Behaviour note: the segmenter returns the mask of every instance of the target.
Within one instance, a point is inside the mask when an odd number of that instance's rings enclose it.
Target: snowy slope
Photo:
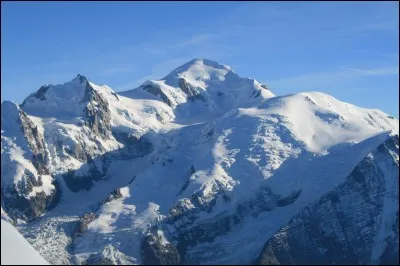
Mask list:
[[[137,89],[117,94],[107,85],[99,86],[80,75],[63,85],[47,85],[28,97],[20,107],[3,102],[1,107],[15,110],[2,117],[2,207],[10,218],[19,218],[21,232],[51,264],[89,264],[198,263],[204,264],[227,263],[251,263],[259,256],[266,241],[300,211],[342,183],[360,161],[398,130],[399,121],[378,110],[360,108],[319,92],[309,92],[276,97],[266,86],[253,79],[239,77],[230,67],[208,60],[195,59],[176,69],[162,79],[146,82]],[[15,191],[3,190],[3,181],[14,187],[13,180],[21,180],[20,171],[37,173],[34,177],[42,176],[42,183],[34,184],[30,191],[15,198]],[[40,197],[27,197],[33,191],[43,192]],[[47,195],[45,189],[52,185],[52,194]],[[46,175],[53,182],[46,187]]]
[[[354,264],[373,265],[398,264],[399,259],[398,252],[398,206],[399,150],[398,135],[394,135],[375,150],[367,155],[355,168],[342,184],[320,198],[317,202],[306,207],[287,224],[280,229],[265,245],[258,262],[265,265],[276,264]]]
[[[1,220],[1,265],[48,265],[50,264],[37,253],[37,252],[24,238],[12,225],[5,221]]]
[[[247,222],[229,233],[225,232],[211,243],[186,248],[186,259],[191,263],[229,263],[236,262],[247,263],[256,257],[264,244],[265,237],[259,237],[259,231],[274,233],[294,213],[343,181],[353,168],[367,153],[390,136],[384,132],[398,128],[398,121],[392,120],[379,111],[357,108],[320,93],[308,93],[272,99],[252,108],[234,110],[212,123],[190,126],[180,129],[178,140],[168,144],[171,148],[160,156],[159,161],[152,167],[138,174],[135,179],[127,188],[131,196],[125,197],[118,200],[119,207],[106,205],[97,212],[97,219],[90,224],[86,233],[76,241],[75,251],[82,260],[87,255],[88,247],[93,247],[95,243],[103,248],[118,242],[127,244],[129,249],[122,245],[120,251],[134,258],[140,257],[141,237],[146,230],[160,221],[168,221],[163,225],[165,234],[179,243],[187,230],[189,235],[196,236],[190,229],[193,225],[218,223],[218,219],[235,215],[237,206],[248,204],[254,208],[248,217],[240,218]],[[274,213],[267,213],[254,207],[258,197],[267,187],[279,201],[286,199],[301,191],[295,206],[291,205],[281,208]],[[302,109],[306,118],[299,119],[295,110]],[[269,222],[260,224],[260,219],[275,222],[271,226]],[[212,211],[200,209],[204,205],[207,210],[210,203]],[[221,195],[229,199],[228,204]],[[252,215],[260,215],[255,220]],[[100,241],[99,234],[105,236]],[[308,99],[314,99],[315,105]]]

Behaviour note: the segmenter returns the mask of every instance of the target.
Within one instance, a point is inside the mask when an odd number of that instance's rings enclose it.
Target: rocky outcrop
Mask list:
[[[182,263],[191,263],[190,259],[186,255],[186,249],[203,243],[212,243],[217,237],[228,233],[244,220],[253,217],[257,217],[260,213],[270,211],[276,208],[283,207],[296,201],[301,194],[301,190],[292,192],[289,196],[283,197],[272,192],[270,188],[266,187],[261,189],[250,201],[237,204],[234,210],[225,214],[221,214],[209,221],[197,221],[203,213],[211,213],[217,201],[230,202],[230,197],[221,189],[217,193],[210,201],[200,193],[196,193],[189,199],[186,198],[179,201],[175,207],[171,209],[168,217],[165,221],[164,227],[164,231],[169,233],[170,237],[177,242],[176,246],[180,253]],[[194,172],[194,167],[190,169]]]
[[[92,130],[93,133],[105,139],[109,138],[111,134],[111,114],[109,108],[108,103],[100,93],[96,92],[88,82],[86,82],[86,88],[84,96],[85,97],[81,100],[88,103],[84,109],[86,115],[87,123],[88,127]]]
[[[123,253],[121,252],[115,247],[111,245],[108,245],[98,252],[91,254],[84,264],[89,265],[134,265],[135,263],[135,259],[127,256]]]
[[[2,131],[13,132],[15,136],[11,139],[6,133],[2,138],[2,187],[1,191],[3,208],[12,220],[21,219],[27,221],[32,220],[40,216],[46,211],[54,207],[59,201],[61,192],[58,184],[50,175],[49,166],[50,162],[49,155],[44,138],[38,128],[23,110],[13,103],[6,102],[2,104],[2,111],[7,111],[10,120],[6,121],[2,119]],[[15,157],[21,150],[24,156]],[[27,165],[25,160],[29,160],[30,167]],[[20,177],[15,179],[16,175]]]
[[[91,160],[92,158],[92,157],[82,145],[81,143],[77,142],[73,148],[72,149],[68,148],[64,148],[64,152],[69,155],[78,160],[82,162],[86,162]],[[62,144],[61,142],[58,148],[61,149],[62,149]]]
[[[32,158],[32,162],[37,170],[39,174],[49,174],[48,163],[49,165],[49,156],[44,139],[43,135],[38,131],[38,127],[30,120],[24,111],[20,109],[20,119],[21,129],[33,154]]]
[[[89,171],[85,174],[81,175],[82,174],[77,174],[77,170],[71,170],[68,172],[62,175],[63,178],[69,189],[74,192],[77,192],[81,190],[88,190],[93,186],[93,182],[99,181],[100,180],[104,178],[105,174],[97,168],[96,164],[92,161],[91,161],[89,162],[88,163],[89,167]]]
[[[19,219],[27,221],[33,220],[41,216],[45,212],[50,210],[56,206],[60,200],[61,196],[61,191],[58,183],[55,179],[52,184],[55,188],[49,196],[44,191],[36,192],[34,196],[26,197],[32,191],[34,186],[41,186],[42,184],[40,178],[37,182],[35,178],[27,178],[16,185],[20,188],[18,192],[15,188],[9,187],[2,189],[2,201],[4,206],[4,210],[7,212],[8,216],[14,220]],[[25,192],[22,195],[21,191]]]
[[[204,101],[204,99],[201,94],[200,92],[199,92],[188,83],[184,78],[180,78],[179,81],[179,87],[187,96],[188,100],[192,101],[192,102],[198,99]]]
[[[286,225],[279,230],[272,238],[268,240],[256,263],[265,265],[274,264],[374,264],[399,264],[398,206],[399,192],[398,188],[399,176],[399,166],[398,157],[399,151],[398,134],[386,141],[360,162],[344,183],[324,196],[316,203],[305,208]]]
[[[119,151],[119,158],[123,160],[127,160],[139,157],[142,157],[149,154],[153,151],[154,148],[151,142],[149,141],[144,137],[137,137],[133,135],[125,133],[114,133],[114,136],[117,141],[123,144],[124,144],[124,148]]]
[[[156,232],[154,232],[149,234],[143,239],[141,249],[141,253],[142,261],[144,265],[178,265],[181,263],[180,259],[180,255],[176,247],[167,241],[164,236]]]
[[[172,101],[171,101],[165,93],[158,87],[154,85],[147,84],[147,85],[142,86],[142,90],[146,91],[151,94],[155,96],[159,96],[163,102],[167,104],[168,106],[172,107],[173,105]]]
[[[114,200],[124,197],[123,196],[121,193],[121,189],[120,188],[116,188],[118,189],[113,190],[107,198],[103,201],[102,205],[103,205]]]
[[[89,224],[96,219],[96,217],[95,213],[91,212],[87,213],[85,213],[80,219],[77,224],[74,231],[73,236],[75,238],[81,236],[87,229]]]

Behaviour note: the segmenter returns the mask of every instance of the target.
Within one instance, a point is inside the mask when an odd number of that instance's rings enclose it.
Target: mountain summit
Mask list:
[[[241,77],[229,67],[206,59],[195,59],[177,68],[160,80],[150,80],[133,90],[117,93],[105,85],[99,86],[80,75],[65,84],[44,86],[27,97],[21,106],[11,102],[2,102],[1,133],[1,188],[2,218],[12,222],[48,262],[54,264],[252,264],[398,264],[398,239],[399,121],[379,110],[361,108],[320,92],[308,92],[276,96],[264,85],[253,79]]]
[[[215,118],[232,109],[255,103],[274,96],[272,92],[268,90],[266,86],[253,79],[240,77],[229,67],[207,59],[195,59],[177,68],[161,80],[151,80],[146,82],[136,89],[120,93],[122,95],[132,98],[145,97],[151,99],[160,99],[168,105],[176,110],[176,115],[186,121],[188,120],[199,119],[203,121],[209,117]]]

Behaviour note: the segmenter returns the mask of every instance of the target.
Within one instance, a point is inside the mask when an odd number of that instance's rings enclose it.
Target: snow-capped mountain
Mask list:
[[[264,85],[253,79],[241,77],[237,74],[228,66],[204,59],[195,59],[174,70],[168,75],[161,80],[149,80],[139,87],[139,88],[119,93],[130,98],[160,99],[169,106],[173,108],[176,116],[176,121],[193,122],[198,120],[202,122],[211,118],[215,119],[231,109],[250,105],[275,95]]]
[[[45,85],[19,105],[9,102],[2,102],[2,162],[2,218],[10,219],[47,261],[59,264],[189,264],[305,263],[304,257],[295,250],[306,250],[315,254],[314,262],[326,253],[332,254],[323,263],[377,263],[398,260],[398,249],[389,248],[390,243],[398,243],[398,232],[393,225],[398,206],[392,202],[398,195],[398,157],[398,133],[399,121],[378,110],[360,108],[319,92],[312,92],[276,96],[264,85],[253,79],[240,77],[230,67],[208,60],[195,59],[176,69],[161,80],[152,80],[133,90],[117,93],[107,86],[97,85],[80,75],[63,85]],[[322,241],[319,232],[304,232],[299,226],[322,228],[336,244],[344,241],[340,234],[346,234],[349,247],[355,250],[350,257],[337,258],[341,254],[334,244],[309,247],[309,241]],[[335,220],[326,218],[338,208],[350,208],[343,214],[347,220],[357,223],[359,210],[370,210],[368,218],[375,224],[343,225],[342,216]],[[355,230],[362,230],[366,245],[358,245]],[[341,201],[335,205],[325,203],[333,192]],[[359,187],[360,172],[368,181],[368,186]],[[310,218],[310,211],[318,212],[319,218]],[[367,194],[376,195],[370,202]],[[295,238],[303,235],[302,242]]]

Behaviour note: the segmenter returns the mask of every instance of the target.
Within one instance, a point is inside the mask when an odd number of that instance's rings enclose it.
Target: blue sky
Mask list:
[[[194,58],[207,58],[230,66],[241,76],[254,78],[268,85],[275,94],[281,95],[304,91],[322,91],[344,101],[368,108],[378,108],[389,114],[399,117],[399,40],[399,3],[395,2],[168,2],[1,2],[1,99],[20,102],[43,84],[57,84],[72,80],[79,72],[98,84],[107,84],[116,91],[128,90],[136,87],[146,80],[161,78],[180,65]]]

